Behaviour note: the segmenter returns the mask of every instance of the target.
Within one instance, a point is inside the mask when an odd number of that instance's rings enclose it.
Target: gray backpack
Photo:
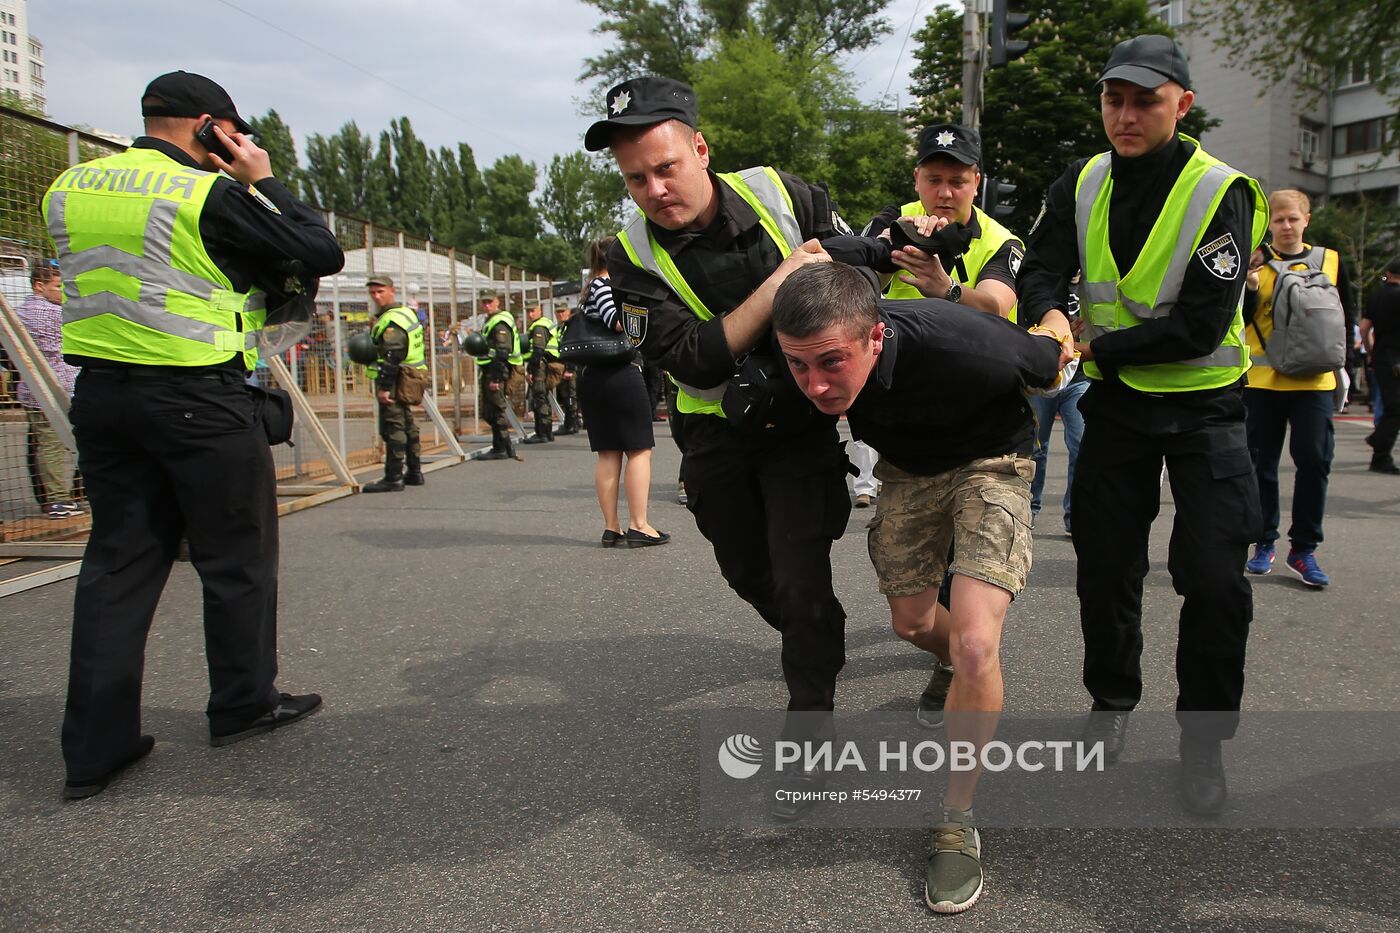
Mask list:
[[[1283,375],[1297,377],[1313,376],[1339,369],[1345,364],[1346,350],[1345,316],[1337,287],[1322,270],[1325,249],[1314,247],[1302,260],[1270,260],[1269,265],[1276,272],[1272,306],[1273,328],[1270,340],[1266,343],[1256,321],[1253,326],[1266,355],[1263,359],[1255,358],[1255,362],[1265,363]],[[1300,262],[1306,264],[1306,269],[1289,269]]]

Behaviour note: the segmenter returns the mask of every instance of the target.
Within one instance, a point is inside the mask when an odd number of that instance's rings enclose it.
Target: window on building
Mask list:
[[[1305,166],[1326,155],[1322,151],[1322,125],[1305,118],[1300,118],[1297,134],[1296,147],[1301,161]]]
[[[1376,151],[1382,149],[1386,144],[1388,137],[1389,118],[1376,118],[1333,128],[1332,153],[1337,156]]]
[[[1173,27],[1182,26],[1185,22],[1184,0],[1154,0],[1150,5],[1150,9],[1153,14],[1169,26]]]
[[[1367,84],[1371,82],[1369,68],[1367,62],[1354,60],[1338,64],[1336,74],[1336,87],[1341,88]]]

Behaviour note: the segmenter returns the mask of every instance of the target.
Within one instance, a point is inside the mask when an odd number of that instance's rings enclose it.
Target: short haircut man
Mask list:
[[[875,475],[885,483],[868,534],[869,553],[887,599],[895,632],[921,649],[951,659],[957,671],[948,691],[946,725],[949,739],[983,744],[991,739],[1004,692],[997,650],[1007,607],[1024,586],[1031,562],[1030,501],[1032,418],[1025,389],[1052,385],[1067,354],[1068,334],[1030,334],[1010,322],[939,299],[877,301],[872,277],[843,264],[833,263],[799,269],[779,288],[772,311],[777,338],[798,388],[825,414],[846,414],[853,435],[881,452]],[[925,900],[933,911],[952,913],[969,909],[981,894],[980,839],[971,814],[977,772],[952,772],[926,872]],[[954,576],[950,618],[946,628],[934,625],[940,583],[949,569]],[[959,405],[931,405],[929,399],[957,397]]]

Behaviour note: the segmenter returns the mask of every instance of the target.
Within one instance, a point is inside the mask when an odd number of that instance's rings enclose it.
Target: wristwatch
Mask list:
[[[951,285],[944,298],[950,302],[959,303],[961,299],[963,290],[960,283],[954,281]]]

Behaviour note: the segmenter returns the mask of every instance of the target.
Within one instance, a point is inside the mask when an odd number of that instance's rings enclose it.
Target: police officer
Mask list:
[[[491,425],[493,439],[492,450],[479,456],[479,460],[524,459],[516,451],[511,437],[506,410],[508,405],[507,388],[516,371],[523,363],[517,325],[514,315],[508,310],[501,308],[499,299],[493,291],[485,290],[482,294],[482,313],[486,319],[481,331],[488,345],[489,352],[476,358],[480,375],[481,417]]]
[[[211,690],[207,711],[212,745],[224,745],[295,722],[321,706],[318,694],[294,696],[277,691],[276,631],[278,536],[274,466],[255,393],[244,382],[257,360],[257,333],[264,319],[265,289],[294,273],[311,279],[339,271],[344,254],[323,221],[272,176],[268,155],[247,137],[250,129],[223,88],[201,75],[175,71],[152,80],[141,100],[146,132],[128,151],[72,167],[57,178],[42,203],[68,288],[62,344],[66,361],[81,367],[70,412],[94,522],[76,588],[69,687],[62,742],[67,771],[66,798],[99,794],[122,769],[149,753],[155,740],[139,730],[145,636],[183,535],[203,587],[204,623]]]
[[[367,369],[374,382],[379,411],[379,432],[385,446],[385,473],[382,479],[365,485],[361,491],[368,493],[403,491],[406,485],[421,486],[425,481],[421,466],[420,431],[411,407],[398,400],[396,391],[401,367],[423,368],[425,361],[424,332],[416,313],[398,301],[393,279],[386,275],[374,275],[367,279],[369,298],[379,311],[370,332],[378,352],[378,361]]]
[[[556,433],[562,436],[576,434],[580,429],[579,408],[577,390],[577,369],[573,363],[562,361],[558,364],[561,370],[556,390],[556,397],[564,416],[562,424]],[[565,304],[561,304],[556,312],[558,334],[561,340],[572,315],[571,309]]]
[[[962,225],[971,241],[951,269],[945,269],[937,255],[915,246],[904,246],[892,252],[892,261],[901,269],[890,278],[883,295],[891,299],[938,298],[1015,321],[1015,277],[1024,256],[1024,243],[1009,230],[974,204],[982,181],[980,134],[974,129],[944,122],[925,127],[920,134],[912,178],[917,199],[898,206],[888,206],[867,224],[866,235],[882,235],[902,217],[928,217],[924,230],[941,229],[950,224]],[[934,669],[917,705],[916,719],[927,727],[939,726],[954,672],[947,656],[935,653]],[[874,474],[878,453],[862,441],[856,441],[854,459],[861,472],[856,481],[857,507],[869,507],[871,494],[880,488]],[[940,590],[935,626],[943,634],[949,629],[950,580]]]
[[[982,179],[980,170],[981,144],[978,131],[955,124],[934,124],[922,129],[913,176],[917,200],[886,208],[868,223],[865,234],[879,235],[902,217],[935,217],[934,228],[956,223],[967,229],[972,241],[953,269],[945,270],[938,257],[915,246],[906,246],[893,252],[892,261],[903,270],[894,276],[885,291],[885,298],[939,298],[1015,320],[1015,279],[1025,248],[1018,236],[974,205]]]
[[[521,338],[521,351],[526,357],[530,407],[534,415],[535,434],[522,442],[529,444],[553,442],[553,424],[549,393],[557,383],[562,367],[558,360],[559,344],[558,325],[544,313],[541,304],[528,309],[525,334]]]
[[[844,610],[832,590],[831,543],[844,532],[850,510],[844,479],[846,464],[833,417],[819,414],[797,392],[778,359],[769,328],[772,297],[783,280],[801,265],[830,260],[816,240],[849,231],[835,213],[824,189],[766,167],[722,175],[709,170],[710,148],[696,128],[696,96],[690,87],[668,78],[642,77],[612,87],[605,100],[608,116],[589,127],[584,143],[589,152],[610,149],[638,211],[620,233],[606,263],[627,332],[648,360],[666,369],[679,385],[677,408],[686,415],[685,486],[699,529],[711,543],[724,580],[782,636],[782,667],[793,711],[832,711],[836,677],[844,662]],[[759,367],[768,352],[776,378],[769,387],[781,399],[791,392],[791,405],[756,403],[766,415],[751,423],[734,421],[745,405],[725,407],[722,401],[739,357],[749,354],[749,365]],[[796,819],[802,809],[780,804],[775,815]]]
[[[1182,727],[1180,793],[1185,807],[1200,814],[1219,813],[1227,796],[1220,741],[1232,736],[1238,723],[1253,594],[1243,572],[1247,547],[1261,531],[1258,490],[1247,444],[1242,386],[1249,363],[1241,311],[1248,258],[1265,233],[1269,210],[1258,183],[1216,159],[1176,128],[1195,100],[1184,53],[1166,36],[1142,35],[1116,45],[1099,79],[1101,118],[1113,150],[1073,164],[1050,188],[1017,282],[1022,322],[1035,325],[1049,309],[1066,309],[1069,279],[1082,267],[1081,314],[1088,324],[1079,347],[1091,384],[1079,404],[1086,424],[1073,484],[1074,532],[1085,653],[1083,682],[1094,701],[1085,739],[1105,742],[1106,759],[1116,760],[1124,746],[1128,715],[1141,698],[1141,604],[1150,526],[1159,509],[1159,475],[1165,459],[1176,508],[1168,562],[1175,590],[1183,596],[1176,657],[1178,718]]]

